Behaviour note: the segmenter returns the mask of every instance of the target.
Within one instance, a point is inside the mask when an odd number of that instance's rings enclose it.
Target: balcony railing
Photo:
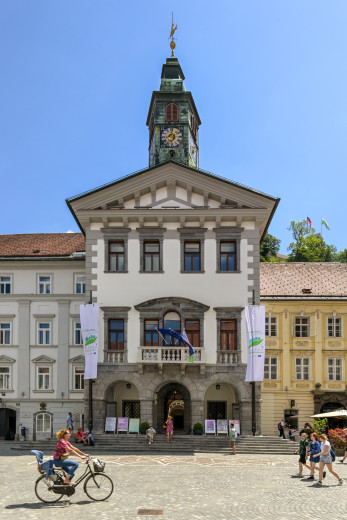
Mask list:
[[[221,351],[217,351],[217,364],[228,365],[236,365],[240,363],[241,359],[241,353],[240,351],[220,350]]]
[[[139,363],[173,363],[189,363],[189,349],[185,347],[178,347],[172,346],[168,347],[142,346],[139,349]],[[205,363],[205,348],[195,348],[194,358],[194,363]]]
[[[123,364],[127,362],[127,356],[125,351],[107,350],[105,351],[104,352],[104,361],[105,363],[118,364]]]

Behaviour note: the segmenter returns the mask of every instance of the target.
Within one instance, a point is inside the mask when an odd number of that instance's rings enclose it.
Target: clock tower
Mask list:
[[[162,68],[160,90],[153,91],[146,123],[149,129],[149,166],[155,166],[170,159],[197,169],[199,165],[199,139],[198,132],[201,122],[191,92],[185,90],[183,82],[185,78],[179,62],[174,55],[175,45],[172,32],[172,40],[170,44],[172,51],[172,56],[168,58]]]

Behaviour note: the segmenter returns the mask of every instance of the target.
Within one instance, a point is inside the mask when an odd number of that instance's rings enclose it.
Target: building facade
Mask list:
[[[347,264],[329,263],[261,263],[261,302],[266,306],[266,345],[265,378],[262,384],[262,431],[264,435],[277,433],[277,424],[282,417],[296,428],[301,429],[305,422],[312,423],[312,415],[342,408],[347,409],[346,378],[346,362],[347,342],[344,332],[347,326]]]

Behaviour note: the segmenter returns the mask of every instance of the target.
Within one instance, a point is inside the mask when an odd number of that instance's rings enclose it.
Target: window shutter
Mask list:
[[[174,103],[169,103],[165,108],[165,118],[166,122],[175,122],[179,121],[179,111],[178,106]]]

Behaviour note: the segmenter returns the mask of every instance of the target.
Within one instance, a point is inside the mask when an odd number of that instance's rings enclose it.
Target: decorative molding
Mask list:
[[[32,362],[37,363],[54,363],[57,361],[47,356],[43,355],[31,360]]]

